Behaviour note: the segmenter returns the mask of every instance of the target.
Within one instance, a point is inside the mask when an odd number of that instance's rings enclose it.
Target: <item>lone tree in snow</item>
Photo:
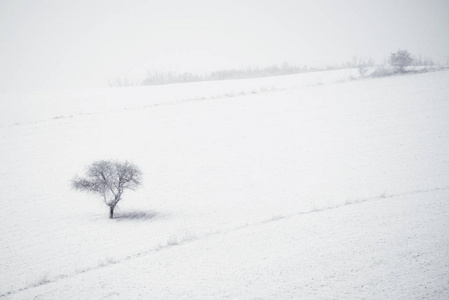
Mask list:
[[[138,167],[127,161],[123,162],[100,160],[92,163],[87,169],[85,177],[76,176],[72,181],[72,185],[75,190],[88,192],[98,194],[102,197],[104,202],[110,209],[110,219],[113,219],[114,209],[117,204],[121,199],[123,193],[125,189],[136,190],[141,184],[141,180],[142,174]]]
[[[389,64],[397,68],[398,71],[402,73],[405,71],[405,67],[411,65],[413,61],[413,57],[410,53],[405,50],[399,50],[395,53],[391,53],[391,54],[388,61]]]

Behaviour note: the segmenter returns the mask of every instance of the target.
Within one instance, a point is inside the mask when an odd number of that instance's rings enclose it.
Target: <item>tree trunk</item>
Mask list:
[[[110,206],[110,213],[109,218],[112,219],[113,219],[114,210],[114,206]]]

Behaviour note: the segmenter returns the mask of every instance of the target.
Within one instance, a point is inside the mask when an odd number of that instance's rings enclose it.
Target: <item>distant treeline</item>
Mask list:
[[[152,85],[158,85],[190,82],[237,79],[252,78],[275,76],[294,74],[309,72],[329,70],[334,70],[350,68],[363,68],[376,66],[374,60],[370,58],[365,58],[354,56],[351,61],[337,65],[328,65],[322,68],[303,66],[295,66],[285,62],[281,65],[273,65],[265,67],[250,67],[239,69],[227,69],[214,71],[204,75],[195,74],[188,72],[180,73],[156,71],[154,70],[148,71],[145,79],[141,82],[132,81],[125,78],[118,78],[109,81],[109,85],[113,87],[136,86],[141,85],[145,86]],[[427,66],[432,66],[435,64],[432,59],[419,57],[414,59],[412,65]]]
[[[179,74],[168,72],[149,71],[146,78],[142,83],[142,85],[153,85],[173,83],[191,82],[200,81],[226,80],[233,79],[253,78],[292,74],[310,71],[319,69],[310,69],[306,67],[301,68],[295,66],[291,66],[285,63],[281,66],[274,65],[262,68],[258,67],[248,67],[244,69],[227,69],[214,71],[204,75],[193,74],[188,72],[181,73]]]
[[[321,68],[304,66],[303,67],[291,65],[285,62],[281,65],[273,65],[265,67],[249,67],[241,69],[227,69],[214,71],[204,75],[193,74],[188,72],[180,73],[180,74],[169,72],[149,71],[146,78],[140,85],[157,85],[175,83],[203,81],[226,80],[235,79],[254,78],[274,76],[285,75],[327,70],[334,70],[348,68],[356,68],[362,65],[365,66],[373,66],[375,62],[371,59],[367,60],[355,57],[352,62],[339,65],[330,65]]]

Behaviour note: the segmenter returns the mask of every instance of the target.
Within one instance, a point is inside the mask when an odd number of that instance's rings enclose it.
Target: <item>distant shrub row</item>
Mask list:
[[[214,71],[204,75],[193,74],[188,72],[179,74],[168,72],[149,71],[146,78],[142,83],[142,85],[156,85],[174,83],[192,82],[201,81],[227,80],[234,79],[254,78],[284,75],[315,71],[325,70],[325,68],[319,69],[320,68],[315,68],[292,66],[287,63],[285,63],[280,66],[276,65],[260,68],[262,67],[248,67],[244,69],[230,69]]]
[[[158,85],[178,83],[205,81],[222,80],[265,77],[284,75],[318,71],[343,69],[350,68],[358,68],[361,76],[380,77],[389,76],[397,73],[414,72],[424,72],[428,70],[426,68],[406,70],[407,66],[422,66],[432,67],[436,65],[433,60],[429,58],[415,57],[405,50],[399,50],[395,53],[391,53],[390,57],[383,63],[385,64],[374,68],[375,64],[374,60],[354,56],[352,61],[339,65],[328,65],[322,68],[316,68],[305,66],[301,67],[291,65],[285,62],[280,66],[276,65],[265,67],[249,67],[242,69],[229,69],[214,71],[204,75],[194,74],[189,72],[179,73],[155,71],[148,71],[145,79],[141,82],[132,81],[125,78],[118,78],[109,81],[109,85],[113,87],[135,86],[142,85]]]
[[[141,83],[122,78],[118,78],[109,81],[109,85],[113,87],[117,87],[145,85],[157,85],[177,83],[205,81],[224,80],[236,79],[255,78],[284,75],[295,74],[310,72],[329,70],[334,70],[350,68],[356,68],[361,65],[368,66],[373,66],[375,62],[371,59],[365,60],[354,55],[353,61],[338,65],[328,65],[325,67],[320,68],[304,66],[294,66],[285,62],[281,65],[273,65],[265,67],[249,67],[242,69],[227,69],[214,71],[204,75],[200,75],[187,72],[181,73],[154,71],[148,71],[145,79]]]

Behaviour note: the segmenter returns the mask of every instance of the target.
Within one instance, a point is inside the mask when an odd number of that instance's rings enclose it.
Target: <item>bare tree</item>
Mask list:
[[[391,53],[391,54],[388,61],[389,64],[395,67],[402,73],[405,71],[405,67],[411,65],[412,61],[413,63],[413,58],[412,54],[411,54],[405,50],[399,50],[395,53]]]
[[[98,194],[102,197],[105,204],[110,207],[110,219],[112,219],[114,214],[114,208],[121,199],[123,193],[125,189],[136,190],[141,184],[142,174],[138,167],[127,161],[123,162],[100,160],[92,163],[87,169],[85,177],[76,176],[72,181],[72,186],[75,190],[88,192]]]

